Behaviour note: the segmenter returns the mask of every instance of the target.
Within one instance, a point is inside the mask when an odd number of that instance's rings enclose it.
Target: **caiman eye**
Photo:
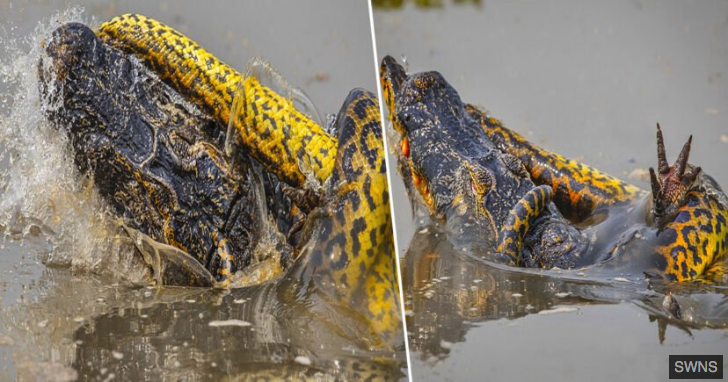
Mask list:
[[[408,158],[410,155],[409,141],[407,137],[404,137],[401,141],[401,151],[404,156]]]

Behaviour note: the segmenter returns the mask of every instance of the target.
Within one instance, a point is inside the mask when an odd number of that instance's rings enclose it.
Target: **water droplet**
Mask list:
[[[302,365],[307,366],[311,365],[312,362],[311,362],[310,358],[309,358],[305,356],[298,356],[294,358],[294,362],[298,363]]]

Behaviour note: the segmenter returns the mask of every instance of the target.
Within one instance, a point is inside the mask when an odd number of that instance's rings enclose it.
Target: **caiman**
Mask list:
[[[269,319],[285,319],[281,306],[289,306],[286,311],[309,312],[336,326],[328,329],[357,343],[364,341],[369,349],[390,350],[402,342],[402,335],[388,189],[378,100],[370,91],[352,89],[332,124],[335,137],[294,107],[291,101],[262,84],[255,76],[245,77],[175,30],[141,15],[123,15],[102,24],[96,31],[76,22],[60,26],[45,43],[45,55],[38,67],[45,111],[53,125],[67,134],[79,175],[90,177],[101,196],[132,234],[142,252],[174,265],[163,270],[162,282],[186,285],[229,286],[234,274],[251,267],[261,240],[272,237],[280,256],[280,275],[261,284],[272,308],[283,314],[269,313]],[[229,122],[240,146],[229,157],[225,149]],[[296,241],[290,240],[287,234],[300,218],[305,219]],[[232,106],[236,93],[242,94],[235,110]],[[180,260],[186,256],[197,260],[192,263]],[[295,197],[312,192],[315,197]]]
[[[692,137],[686,142],[674,165],[668,163],[661,129],[657,127],[658,170],[651,169],[651,194],[587,165],[563,157],[534,145],[479,108],[462,102],[456,90],[437,71],[409,74],[391,56],[382,60],[380,71],[383,93],[393,128],[401,138],[396,152],[400,171],[412,197],[419,198],[432,216],[455,227],[475,227],[468,234],[482,239],[490,260],[512,266],[569,269],[597,265],[601,270],[638,270],[651,279],[658,278],[675,281],[709,280],[725,283],[728,199],[714,179],[688,162]]]

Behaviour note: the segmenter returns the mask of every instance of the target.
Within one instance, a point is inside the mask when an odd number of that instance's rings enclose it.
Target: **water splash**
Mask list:
[[[284,98],[292,104],[294,108],[320,126],[324,126],[321,116],[310,98],[303,90],[288,83],[284,77],[267,61],[260,57],[252,57],[248,62],[238,85],[233,101],[229,120],[225,145],[225,151],[228,156],[232,156],[236,146],[241,145],[238,141],[239,134],[235,131],[234,122],[245,104],[245,80],[251,77],[255,78],[262,86],[267,88]],[[322,187],[316,178],[314,170],[311,164],[301,160],[300,167],[301,173],[306,175],[304,188],[318,190]]]
[[[0,96],[0,224],[9,228],[10,232],[28,232],[40,228],[52,249],[41,257],[46,264],[70,266],[76,271],[90,271],[98,273],[110,273],[125,278],[138,276],[144,269],[133,255],[133,243],[120,228],[119,221],[108,213],[91,180],[79,176],[73,163],[73,158],[65,134],[52,127],[45,117],[45,111],[59,106],[44,101],[40,95],[38,73],[44,42],[57,27],[69,22],[81,22],[92,26],[96,21],[83,19],[83,8],[72,8],[54,15],[50,20],[41,22],[29,36],[20,38],[5,30],[0,38],[0,84],[8,90]],[[63,89],[48,89],[52,92],[59,92]]]

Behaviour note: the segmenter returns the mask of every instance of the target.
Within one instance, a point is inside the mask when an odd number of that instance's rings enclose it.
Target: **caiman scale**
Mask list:
[[[462,102],[456,90],[436,71],[408,75],[392,56],[382,60],[380,73],[383,92],[393,127],[400,136],[398,155],[399,168],[412,197],[417,194],[432,216],[445,221],[467,218],[479,228],[477,234],[490,242],[492,260],[513,266],[567,269],[595,265],[609,269],[637,269],[650,278],[659,277],[675,281],[706,280],[725,282],[728,199],[713,178],[688,162],[692,138],[685,144],[674,165],[668,164],[661,129],[657,127],[658,171],[651,170],[651,194],[591,167],[537,147],[479,108]]]
[[[328,329],[350,337],[353,342],[365,341],[370,349],[391,349],[402,340],[391,221],[378,100],[370,91],[352,89],[333,123],[334,137],[294,107],[290,101],[261,84],[255,77],[245,78],[172,28],[140,15],[124,15],[110,20],[94,31],[79,23],[69,23],[55,30],[45,45],[46,55],[39,66],[45,111],[54,126],[66,132],[79,173],[91,177],[100,194],[127,227],[145,237],[139,247],[162,245],[161,253],[187,252],[206,268],[202,271],[181,263],[166,280],[184,284],[228,286],[233,274],[249,267],[256,261],[256,243],[272,235],[280,255],[278,275],[262,285],[292,311],[323,305],[321,317],[353,317],[357,323]],[[232,103],[239,86],[244,100],[231,119],[240,144],[232,158],[224,154]],[[316,206],[296,206],[282,188],[317,192]],[[298,240],[292,241],[286,233],[306,213]],[[377,377],[362,368],[360,376]]]

